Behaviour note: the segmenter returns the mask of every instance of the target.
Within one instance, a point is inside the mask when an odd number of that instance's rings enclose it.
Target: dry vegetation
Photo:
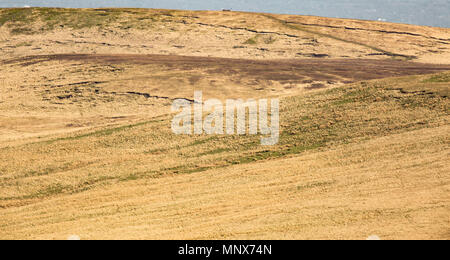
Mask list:
[[[64,239],[73,234],[88,239],[363,239],[376,234],[384,239],[450,239],[449,113],[450,59],[450,29],[350,20],[229,12],[200,12],[128,9],[0,9],[0,239]],[[172,99],[180,98],[191,99],[195,90],[203,90],[206,98],[242,98],[281,97],[281,137],[278,146],[261,147],[259,136],[236,136],[214,135],[175,136],[170,129]]]
[[[413,60],[430,63],[447,63],[450,58],[450,33],[448,29],[342,19],[232,12],[203,12],[160,10],[126,9],[65,9],[34,8],[30,9],[0,9],[0,52],[3,57],[25,56],[39,54],[85,53],[156,54],[171,54],[191,56],[208,56],[230,58],[272,59],[297,58],[360,58],[383,59],[389,58]]]

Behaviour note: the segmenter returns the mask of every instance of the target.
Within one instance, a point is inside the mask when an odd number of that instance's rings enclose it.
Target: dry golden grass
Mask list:
[[[449,126],[418,130],[406,133],[377,138],[360,143],[338,146],[323,152],[310,152],[290,158],[235,166],[198,173],[135,180],[99,186],[87,192],[56,196],[27,206],[8,208],[0,211],[0,237],[7,239],[65,239],[73,233],[84,239],[288,239],[364,239],[371,235],[377,235],[383,239],[449,239],[450,183],[448,159],[449,153]]]
[[[384,239],[450,239],[449,104],[450,75],[448,61],[449,29],[351,20],[229,12],[200,12],[128,9],[0,9],[0,153],[0,239],[65,239],[73,234],[88,239],[364,239],[374,234]],[[174,98],[192,98],[194,90],[203,90],[205,98],[246,98],[277,97],[281,99],[281,133],[279,145],[260,147],[260,136],[197,135],[177,137],[170,129],[172,116],[170,107]]]
[[[412,83],[446,78],[445,73],[437,76],[421,76],[359,83],[282,100],[282,131],[280,144],[269,148],[259,146],[258,136],[174,136],[170,130],[170,116],[163,116],[139,123],[112,128],[103,126],[101,130],[46,137],[39,141],[11,144],[0,149],[1,191],[2,238],[63,238],[73,233],[86,238],[280,238],[362,238],[374,234],[390,239],[411,238],[433,238],[448,239],[448,146],[449,99],[435,91],[409,93],[395,88],[397,82]]]
[[[207,11],[200,12],[168,10],[124,9],[68,9],[33,8],[29,9],[0,9],[0,55],[5,58],[41,54],[81,53],[122,54],[154,54],[264,59],[327,57],[331,58],[412,59],[428,63],[447,63],[450,58],[450,29],[342,19],[336,19],[307,16],[273,15],[253,13]]]

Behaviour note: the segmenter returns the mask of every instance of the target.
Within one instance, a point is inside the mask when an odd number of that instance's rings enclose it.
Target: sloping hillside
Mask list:
[[[81,53],[124,54],[156,54],[237,58],[266,59],[327,57],[333,58],[410,59],[430,63],[447,63],[450,58],[450,30],[446,28],[435,28],[387,23],[313,17],[233,12],[220,12],[206,11],[202,12],[163,10],[125,9],[66,9],[33,8],[29,9],[4,9],[0,11],[0,48],[2,57],[10,57],[43,54]]]
[[[0,239],[65,239],[73,234],[88,239],[362,239],[374,234],[384,239],[449,239],[450,190],[449,145],[450,29],[329,18],[231,12],[205,12],[129,9],[0,9]],[[194,90],[202,90],[205,98],[280,98],[280,142],[274,146],[260,146],[260,135],[176,135],[171,131],[172,103],[177,97],[192,101]]]

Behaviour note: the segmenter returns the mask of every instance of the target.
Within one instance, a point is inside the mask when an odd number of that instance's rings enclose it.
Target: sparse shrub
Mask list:
[[[276,38],[272,36],[268,36],[270,37],[266,37],[264,40],[264,43],[267,44],[272,44],[276,42]]]
[[[253,37],[244,42],[244,44],[251,45],[256,45],[258,42],[257,37]]]

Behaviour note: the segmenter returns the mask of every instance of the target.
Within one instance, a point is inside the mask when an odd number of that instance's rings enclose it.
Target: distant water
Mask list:
[[[351,18],[371,20],[375,20],[450,28],[450,0],[230,0],[226,1],[222,0],[80,0],[74,1],[70,0],[0,0],[0,7],[21,7],[25,6],[42,7],[59,7],[82,8],[109,7],[127,7],[150,8],[177,9],[204,10],[211,10],[232,9],[238,11],[245,11],[287,14],[315,15],[328,17]]]

